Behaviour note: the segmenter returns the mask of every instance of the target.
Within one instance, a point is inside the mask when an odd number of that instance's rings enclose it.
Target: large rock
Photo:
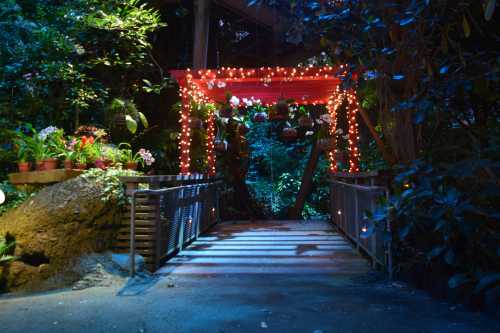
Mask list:
[[[104,182],[80,176],[76,178],[45,188],[17,208],[0,217],[0,236],[8,234],[16,239],[15,254],[19,260],[0,267],[0,290],[38,290],[59,287],[78,279],[77,273],[73,273],[72,266],[82,254],[102,251],[111,247],[112,241],[116,235],[121,219],[120,209],[117,203],[116,195],[109,195],[109,185]]]

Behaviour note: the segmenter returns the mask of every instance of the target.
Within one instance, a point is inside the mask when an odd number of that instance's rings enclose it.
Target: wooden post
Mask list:
[[[193,69],[199,69],[206,68],[207,66],[208,45],[209,39],[210,15],[210,0],[194,0],[194,34],[193,57]]]

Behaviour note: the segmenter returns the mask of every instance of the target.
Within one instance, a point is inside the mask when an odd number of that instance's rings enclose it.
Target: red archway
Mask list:
[[[274,104],[284,97],[292,99],[299,105],[325,105],[332,119],[329,130],[331,137],[333,150],[329,152],[330,168],[332,172],[337,171],[337,164],[335,159],[337,120],[338,110],[343,103],[347,102],[349,162],[349,172],[359,172],[358,124],[357,117],[359,105],[354,88],[346,90],[341,88],[341,79],[350,74],[346,66],[328,66],[318,67],[308,66],[291,68],[279,67],[262,67],[257,69],[241,68],[228,68],[200,70],[196,71],[186,70],[174,70],[170,72],[179,84],[182,107],[180,112],[181,132],[179,145],[180,151],[180,174],[190,174],[190,160],[191,131],[190,127],[191,101],[198,103],[212,103],[224,101],[227,90],[240,98],[257,99],[267,106]],[[215,131],[215,114],[211,110],[207,122],[207,159],[210,175],[215,175],[216,160],[214,147]]]

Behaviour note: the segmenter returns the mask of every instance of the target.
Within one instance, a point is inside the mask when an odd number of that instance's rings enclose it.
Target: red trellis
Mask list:
[[[190,127],[191,101],[198,103],[213,103],[225,101],[226,91],[239,98],[258,99],[265,105],[269,106],[284,98],[295,100],[297,104],[306,105],[310,104],[317,105],[321,104],[326,105],[331,121],[329,131],[331,135],[332,147],[336,147],[337,111],[347,101],[347,115],[349,130],[348,134],[349,150],[349,172],[359,172],[358,127],[357,116],[359,105],[354,89],[345,90],[341,89],[340,78],[348,74],[345,66],[335,67],[330,66],[316,67],[307,66],[291,68],[275,67],[264,67],[256,69],[240,68],[224,68],[193,71],[189,70],[177,70],[171,71],[172,76],[179,82],[182,107],[180,112],[181,132],[179,145],[180,151],[180,174],[189,174],[191,161],[190,157],[191,131]],[[214,149],[215,129],[215,115],[213,110],[209,110],[207,122],[207,159],[210,175],[215,175],[216,158]],[[337,171],[337,164],[335,158],[336,148],[328,153],[331,171]]]

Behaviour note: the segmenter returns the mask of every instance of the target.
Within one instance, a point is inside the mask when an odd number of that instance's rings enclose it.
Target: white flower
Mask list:
[[[314,132],[312,131],[308,131],[304,134],[307,136],[310,136],[314,134]]]
[[[332,120],[330,115],[328,114],[324,114],[320,116],[320,119],[325,122],[329,124],[330,124]]]
[[[239,98],[235,97],[237,96],[232,96],[229,102],[230,102],[230,104],[234,107],[235,107],[239,106],[240,102]]]
[[[214,80],[209,81],[207,82],[207,86],[209,90],[212,90],[214,86],[214,82],[215,84]]]
[[[251,99],[243,98],[242,100],[244,104],[248,107],[254,106],[253,105],[253,101]]]
[[[335,132],[336,135],[342,135],[343,133],[343,129],[342,128],[338,128]]]
[[[221,89],[226,87],[226,83],[223,81],[218,81],[217,83],[217,87]]]

